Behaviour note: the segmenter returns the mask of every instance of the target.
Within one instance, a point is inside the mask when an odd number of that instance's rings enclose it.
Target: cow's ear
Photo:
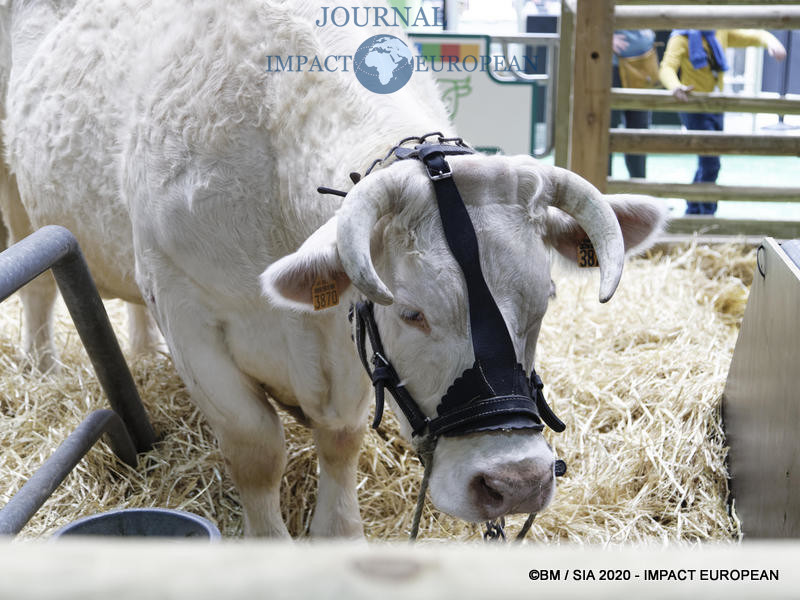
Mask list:
[[[604,195],[617,217],[623,237],[626,253],[642,252],[651,246],[666,226],[668,209],[665,203],[653,197],[628,194]],[[587,239],[587,235],[573,218],[557,208],[547,208],[545,241],[571,262],[577,263],[579,246]]]
[[[323,310],[337,305],[340,301],[341,296],[351,283],[341,264],[336,243],[337,224],[335,215],[309,237],[297,251],[282,258],[268,267],[260,277],[262,293],[275,305],[305,312]]]

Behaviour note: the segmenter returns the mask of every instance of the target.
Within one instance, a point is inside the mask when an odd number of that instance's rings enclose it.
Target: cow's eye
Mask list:
[[[400,314],[403,321],[410,325],[418,328],[422,330],[426,333],[430,331],[430,327],[424,314],[420,311],[409,309],[403,309]]]

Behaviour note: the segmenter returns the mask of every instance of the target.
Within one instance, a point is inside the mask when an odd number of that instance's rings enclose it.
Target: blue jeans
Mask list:
[[[723,131],[724,115],[720,113],[680,113],[681,122],[689,130],[712,131]],[[698,159],[698,166],[692,183],[703,182],[715,183],[720,169],[720,160],[718,156],[700,155]],[[718,206],[716,202],[709,203],[687,202],[686,214],[703,214],[714,215]]]
[[[615,128],[624,122],[625,129],[649,129],[651,122],[651,111],[619,110],[612,110],[611,115],[611,127]],[[624,159],[630,178],[646,178],[646,155],[629,154],[625,154]],[[614,65],[612,71],[612,83],[613,87],[622,87],[618,66]],[[609,157],[608,175],[611,176],[611,157]]]

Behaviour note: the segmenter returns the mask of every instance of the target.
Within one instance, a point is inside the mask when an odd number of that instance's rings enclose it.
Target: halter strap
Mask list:
[[[355,318],[355,341],[358,354],[375,388],[376,406],[372,427],[377,429],[381,421],[384,408],[384,389],[388,390],[393,397],[411,426],[414,436],[423,435],[430,421],[402,383],[400,378],[389,360],[385,357],[385,353],[374,317],[373,305],[372,301],[361,301],[350,309],[349,317],[352,323]],[[373,366],[371,370],[367,357],[366,338],[368,336],[373,352],[371,360]]]
[[[517,362],[514,348],[504,319],[487,285],[480,266],[480,252],[477,238],[472,222],[452,176],[451,170],[440,145],[428,145],[419,149],[419,156],[425,165],[434,187],[439,212],[447,243],[465,278],[468,298],[469,319],[476,362],[488,386],[494,390],[514,388],[513,367]]]

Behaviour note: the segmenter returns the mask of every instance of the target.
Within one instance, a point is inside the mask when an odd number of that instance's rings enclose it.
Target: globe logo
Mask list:
[[[355,74],[358,80],[364,87],[372,92],[380,94],[388,94],[398,91],[407,84],[413,73],[413,56],[407,45],[400,39],[391,35],[381,34],[369,38],[360,45],[355,54],[353,62]]]

